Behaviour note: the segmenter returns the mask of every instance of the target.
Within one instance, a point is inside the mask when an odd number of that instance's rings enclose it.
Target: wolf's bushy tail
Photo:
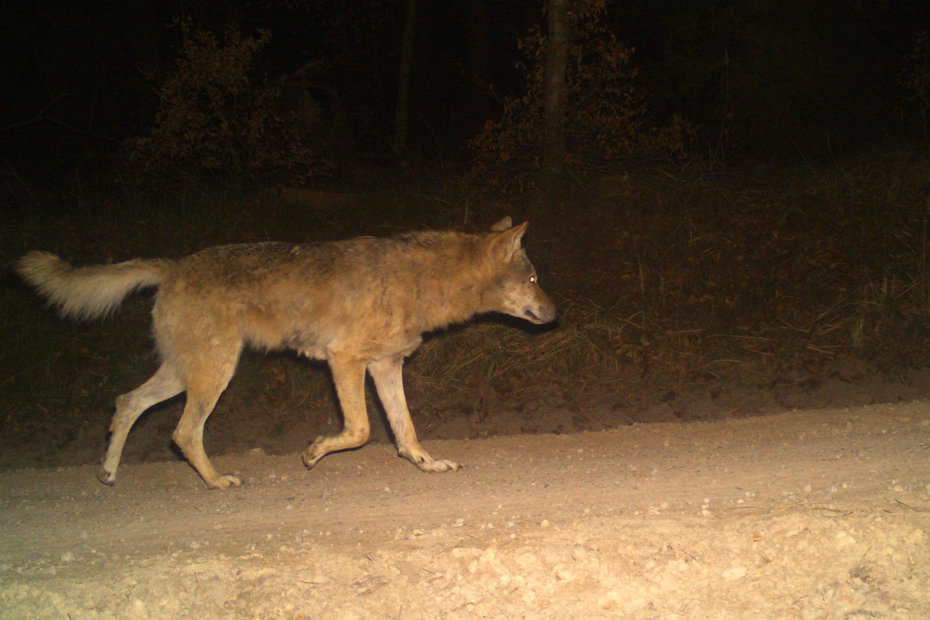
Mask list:
[[[47,252],[35,251],[24,255],[15,265],[15,270],[53,305],[57,306],[63,316],[79,319],[90,319],[105,316],[113,312],[128,295],[137,289],[160,285],[170,272],[170,261],[160,259],[146,260],[138,259],[115,264],[75,268],[55,255]]]

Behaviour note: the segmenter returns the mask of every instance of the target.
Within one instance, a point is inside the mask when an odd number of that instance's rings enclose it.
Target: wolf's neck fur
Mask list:
[[[481,236],[455,233],[445,233],[432,238],[421,238],[416,240],[426,251],[421,258],[414,252],[411,269],[416,275],[416,319],[424,332],[443,328],[453,324],[463,322],[476,314],[492,310],[494,305],[485,298],[493,277],[489,256],[486,251],[484,240]]]

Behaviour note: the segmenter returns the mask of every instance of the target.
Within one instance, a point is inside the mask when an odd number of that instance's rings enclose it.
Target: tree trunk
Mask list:
[[[406,150],[408,129],[409,97],[409,88],[411,72],[416,16],[416,0],[407,0],[398,83],[398,88],[395,112],[395,125],[394,146],[395,152],[402,153]]]
[[[547,0],[548,22],[548,37],[544,69],[544,115],[545,119],[544,142],[544,160],[543,169],[544,181],[549,184],[557,184],[565,175],[566,145],[564,119],[567,96],[567,55],[570,37],[567,10],[568,0]]]

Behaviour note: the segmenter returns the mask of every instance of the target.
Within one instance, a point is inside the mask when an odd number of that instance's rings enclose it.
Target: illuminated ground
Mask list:
[[[462,462],[466,468],[454,474],[426,475],[395,456],[389,443],[326,457],[312,472],[304,469],[297,454],[270,457],[259,452],[216,458],[218,469],[239,473],[246,485],[226,492],[208,491],[190,467],[180,461],[125,465],[113,489],[98,484],[93,466],[12,471],[0,475],[0,606],[5,617],[63,618],[261,617],[265,618],[368,617],[426,618],[614,617],[635,618],[771,617],[778,618],[930,617],[930,403],[914,402],[847,409],[798,411],[768,416],[702,422],[639,424],[608,431],[561,435],[522,435],[426,442],[432,454]]]

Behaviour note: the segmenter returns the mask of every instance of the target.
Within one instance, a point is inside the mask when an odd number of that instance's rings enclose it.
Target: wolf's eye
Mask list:
[[[537,276],[534,274],[529,277],[529,280],[531,284],[535,284],[537,281]]]

